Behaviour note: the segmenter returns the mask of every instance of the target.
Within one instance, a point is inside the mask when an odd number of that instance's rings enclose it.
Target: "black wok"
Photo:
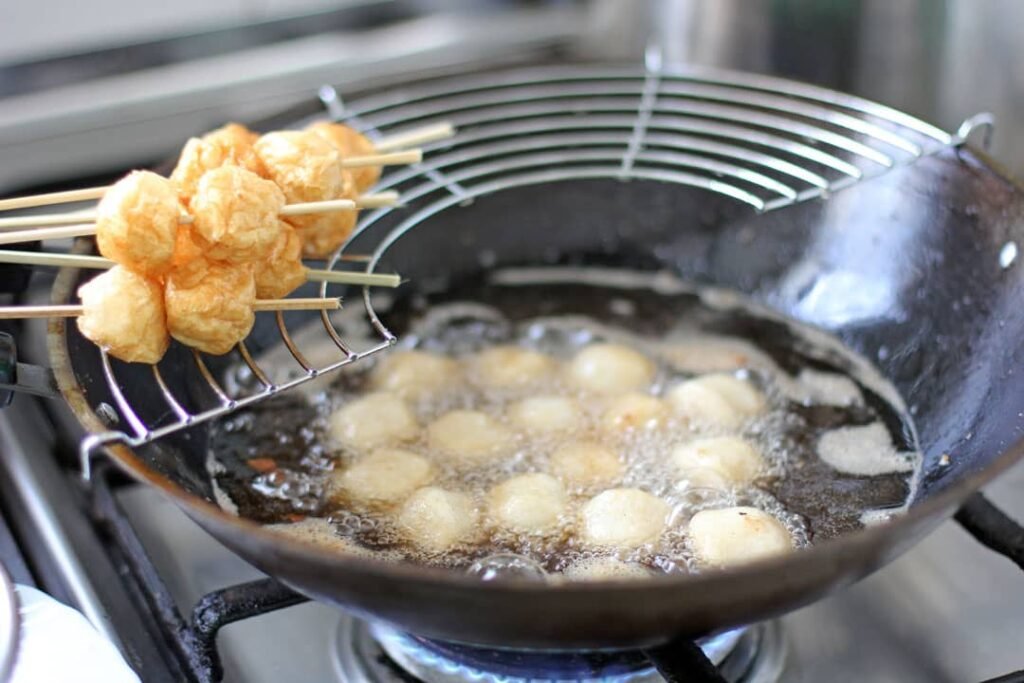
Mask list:
[[[432,215],[390,247],[385,260],[415,284],[438,274],[469,275],[480,270],[479,251],[491,250],[500,264],[543,263],[555,258],[670,269],[685,279],[738,290],[776,311],[830,331],[876,364],[912,407],[924,456],[924,475],[913,506],[904,517],[787,556],[737,569],[632,582],[550,586],[527,583],[483,583],[461,574],[333,554],[267,532],[216,507],[205,465],[206,426],[199,426],[135,450],[111,445],[109,455],[134,477],[161,490],[219,540],[256,566],[307,595],[427,637],[484,645],[539,648],[620,648],[650,646],[678,636],[698,636],[793,610],[855,581],[886,564],[950,516],[969,495],[1024,455],[1024,390],[1014,376],[1021,368],[1024,327],[1024,268],[1003,247],[1011,241],[1024,245],[1024,191],[968,147],[949,148],[820,198],[761,213],[721,195],[660,180],[581,177],[517,185],[478,197],[474,203]],[[50,337],[52,360],[65,396],[82,423],[93,432],[107,430],[94,409],[109,398],[97,351],[61,320],[53,322]],[[118,367],[129,397],[143,409],[161,410],[158,396],[131,389],[147,385],[147,368]],[[164,376],[185,386],[195,370],[187,353],[174,349],[163,362]],[[810,305],[799,275],[811,265],[832,287]],[[79,275],[66,270],[56,283],[56,301],[67,301]],[[384,232],[358,234],[350,249],[371,250]],[[256,330],[253,343],[272,342],[272,330]],[[391,227],[416,210],[412,206],[389,217]]]

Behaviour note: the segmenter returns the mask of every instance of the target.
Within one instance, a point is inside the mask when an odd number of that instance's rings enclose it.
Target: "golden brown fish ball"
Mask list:
[[[677,413],[696,423],[727,428],[738,428],[747,420],[760,414],[765,410],[766,402],[764,395],[748,382],[727,374],[711,374],[688,380],[676,386],[667,393],[666,398]]]
[[[199,138],[190,138],[184,147],[177,164],[171,174],[169,179],[174,182],[183,201],[190,202],[197,189],[201,177],[209,171],[227,165],[238,166],[261,176],[266,176],[266,170],[254,148],[258,134],[237,123],[230,123]]]
[[[397,525],[407,539],[421,549],[433,552],[441,552],[459,543],[471,541],[479,532],[479,513],[472,499],[466,494],[431,486],[419,489],[404,503],[396,519]]]
[[[764,461],[761,455],[753,445],[741,438],[730,436],[699,439],[674,447],[670,457],[673,465],[681,476],[692,485],[713,488],[724,488],[749,484],[764,469]]]
[[[419,425],[415,416],[402,398],[394,394],[386,392],[375,392],[346,404],[331,415],[329,425],[329,431],[334,440],[343,445],[360,450],[367,450],[381,446],[411,441],[419,434]]]
[[[322,137],[334,146],[343,158],[372,155],[377,153],[374,144],[367,138],[354,129],[343,124],[326,122],[320,122],[309,125],[306,129]],[[368,190],[379,181],[382,170],[382,166],[368,166],[349,169],[357,191],[362,193]]]
[[[557,366],[554,359],[542,353],[513,346],[496,346],[469,358],[467,362],[471,376],[475,382],[489,388],[506,389],[517,389],[539,383],[552,376]]]
[[[285,297],[307,281],[306,269],[302,261],[302,241],[296,230],[286,223],[281,222],[277,240],[266,259],[254,264],[254,273],[257,298],[263,299],[276,299]]]
[[[608,490],[594,497],[582,507],[579,532],[583,541],[594,546],[630,549],[657,541],[666,525],[671,509],[668,503],[645,491],[629,488],[619,488]]]
[[[340,166],[340,155],[332,145],[316,134],[306,131],[278,131],[261,136],[255,144],[255,149],[266,168],[268,178],[279,186],[289,204],[321,201],[343,198],[346,187],[346,174]],[[290,216],[288,222],[297,227],[303,228],[316,222],[320,216],[313,214]]]
[[[193,234],[208,242],[207,257],[216,260],[253,261],[265,259],[277,243],[283,224],[278,216],[285,203],[284,193],[273,183],[237,166],[226,166],[209,171],[200,179],[197,191],[191,202],[192,224]]]
[[[614,557],[592,557],[584,558],[573,563],[564,569],[562,575],[571,580],[589,581],[632,580],[652,577],[652,571],[640,564],[632,562],[625,562]]]
[[[115,266],[81,286],[78,291],[84,311],[76,320],[78,328],[84,336],[113,356],[127,362],[156,363],[162,358],[169,344],[169,340],[162,288],[158,283],[121,266]]]
[[[606,485],[615,483],[623,477],[624,469],[623,464],[614,452],[595,442],[580,441],[562,445],[551,455],[550,468],[553,474],[573,485],[583,486]]]
[[[417,399],[458,385],[461,381],[461,371],[458,363],[452,359],[427,352],[411,350],[394,352],[386,355],[374,370],[371,376],[371,384],[375,389],[391,391],[412,399]]]
[[[428,426],[427,431],[428,445],[433,449],[461,464],[470,465],[488,461],[510,450],[514,445],[514,435],[506,428],[494,419],[484,413],[470,410],[455,410],[445,414]]]
[[[349,467],[332,472],[331,487],[336,496],[366,506],[397,504],[433,479],[434,472],[432,464],[425,458],[413,452],[400,449],[387,448],[376,450]]]
[[[615,344],[601,343],[588,346],[575,355],[567,368],[567,378],[571,384],[582,390],[605,394],[614,394],[622,392],[644,390],[650,386],[655,374],[655,366],[650,360],[640,353],[628,347]]]
[[[555,530],[566,510],[567,498],[562,484],[552,476],[541,473],[534,473],[516,476],[494,487],[490,492],[488,498],[488,510],[490,518],[498,527],[514,532],[526,534],[541,534]]]
[[[606,432],[613,434],[622,434],[630,432],[655,428],[665,423],[671,415],[671,410],[665,402],[653,396],[637,392],[630,392],[614,400],[602,415],[601,426]]]
[[[722,509],[700,511],[690,520],[687,531],[689,545],[699,563],[705,566],[723,567],[740,564],[784,553],[793,550],[793,540],[789,532],[779,520],[764,511],[750,507],[733,507]]]
[[[205,353],[220,355],[228,352],[248,335],[254,323],[255,284],[251,265],[209,262],[201,274],[172,272],[165,285],[165,300],[168,328],[172,337],[185,344]]]
[[[165,178],[149,171],[133,171],[110,187],[96,207],[96,241],[101,254],[133,271],[153,277],[161,277],[171,268],[176,235],[183,209],[173,184]]]
[[[358,217],[358,211],[353,210],[323,213],[305,216],[290,216],[288,221],[299,228],[303,241],[303,253],[307,258],[324,259],[331,255],[348,240],[357,225]],[[301,218],[302,222],[296,222],[295,218]]]
[[[583,416],[579,405],[574,399],[562,396],[542,395],[521,400],[510,405],[507,413],[509,421],[524,433],[546,435],[570,432],[579,429],[583,422]]]

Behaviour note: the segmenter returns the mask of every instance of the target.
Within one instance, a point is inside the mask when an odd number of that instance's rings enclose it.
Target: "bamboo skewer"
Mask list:
[[[455,132],[454,126],[448,122],[441,123],[383,137],[373,143],[376,152],[387,152],[412,147],[418,147],[426,143],[449,138],[453,136]]]
[[[24,265],[85,268],[90,269],[108,269],[117,264],[113,261],[99,256],[67,254],[58,254],[10,250],[0,250],[0,263]],[[359,286],[379,286],[395,288],[401,284],[401,276],[393,274],[365,273],[305,268],[307,280]]]
[[[60,318],[77,317],[83,315],[85,308],[81,305],[33,305],[29,306],[6,306],[0,307],[0,319],[53,318]],[[272,299],[256,300],[253,306],[253,311],[322,310],[337,310],[342,306],[339,298],[294,298],[292,299]]]
[[[386,191],[379,193],[361,196],[354,200],[340,199],[290,204],[285,206],[279,215],[288,216],[312,213],[327,213],[368,208],[377,208],[397,205],[399,198],[398,192]],[[0,232],[15,228],[42,227],[95,221],[98,213],[94,210],[79,211],[6,218],[0,218]],[[180,224],[190,224],[194,219],[189,215],[183,213],[179,220]],[[60,235],[54,235],[46,239],[57,239]]]

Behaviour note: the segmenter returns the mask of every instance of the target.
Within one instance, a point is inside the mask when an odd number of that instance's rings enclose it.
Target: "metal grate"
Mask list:
[[[332,116],[376,138],[383,129],[403,128],[441,119],[453,122],[459,131],[456,137],[426,146],[427,160],[384,176],[379,188],[398,190],[404,205],[420,208],[384,236],[365,267],[372,273],[390,246],[424,220],[479,197],[512,187],[579,178],[646,179],[694,187],[724,195],[760,213],[820,197],[963,142],[974,127],[992,125],[986,114],[969,119],[956,134],[947,133],[918,119],[879,104],[829,90],[768,77],[694,68],[663,68],[655,51],[646,59],[646,68],[566,66],[477,75],[404,89],[343,104],[331,87],[321,89],[321,99]],[[348,347],[326,313],[321,316],[325,332],[338,347],[338,360],[315,367],[297,349],[281,314],[276,318],[280,336],[301,371],[294,379],[275,385],[243,343],[236,351],[263,389],[243,398],[230,397],[197,353],[194,360],[217,402],[213,408],[190,412],[168,388],[156,367],[152,380],[174,419],[151,426],[131,408],[108,357],[103,358],[104,375],[118,409],[132,432],[109,432],[92,436],[83,443],[84,456],[101,444],[119,440],[134,447],[286,390],[385,349],[397,340],[375,312],[368,288],[363,290],[363,304],[380,341],[363,350]],[[369,230],[393,210],[385,207],[365,214],[355,234]],[[334,269],[345,259],[339,252],[327,265]]]

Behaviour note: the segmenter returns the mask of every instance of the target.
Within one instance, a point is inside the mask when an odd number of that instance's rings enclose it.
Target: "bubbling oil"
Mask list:
[[[743,505],[762,509],[783,524],[797,549],[859,528],[872,516],[896,514],[911,501],[919,460],[913,428],[894,390],[862,359],[821,333],[772,315],[728,293],[690,288],[661,276],[620,272],[549,269],[501,272],[488,279],[447,287],[437,294],[418,293],[391,302],[385,319],[403,340],[400,346],[454,359],[457,371],[436,389],[406,398],[419,424],[427,426],[452,409],[484,412],[514,435],[507,452],[469,467],[438,451],[425,430],[397,446],[428,458],[434,470],[430,485],[468,494],[481,518],[471,539],[427,552],[396,523],[398,505],[366,507],[338,492],[331,479],[368,453],[331,440],[329,424],[334,412],[371,391],[378,361],[364,361],[313,391],[289,393],[240,412],[216,426],[209,440],[217,484],[241,514],[298,537],[384,560],[412,562],[466,571],[482,579],[559,577],[612,558],[649,574],[701,571],[687,535],[688,521],[700,511]],[[653,365],[654,375],[643,393],[660,398],[682,381],[710,373],[729,373],[763,393],[767,409],[738,427],[725,429],[672,414],[652,426],[610,431],[600,426],[611,399],[582,390],[566,378],[565,366],[579,351],[605,342],[640,351]],[[566,502],[557,523],[541,532],[512,532],[487,519],[487,496],[495,486],[517,475],[551,471],[551,453],[572,439],[594,442],[617,455],[622,475],[612,484],[565,484]],[[637,547],[595,548],[580,540],[580,507],[605,489],[638,488],[666,502],[671,511],[660,537]],[[738,435],[760,450],[765,465],[751,484],[705,487],[689,485],[672,464],[671,449],[696,438]],[[554,360],[558,368],[525,385],[494,388],[475,375],[479,353],[500,345],[536,351]],[[544,433],[511,425],[508,410],[514,402],[540,394],[572,398],[582,415],[573,433]],[[838,432],[843,447],[841,463],[871,462],[871,467],[843,471],[821,458],[817,446]],[[345,313],[337,321],[348,338],[359,333],[357,318]],[[844,435],[853,429],[873,436],[861,443]],[[235,382],[234,391],[245,392],[245,384]]]

